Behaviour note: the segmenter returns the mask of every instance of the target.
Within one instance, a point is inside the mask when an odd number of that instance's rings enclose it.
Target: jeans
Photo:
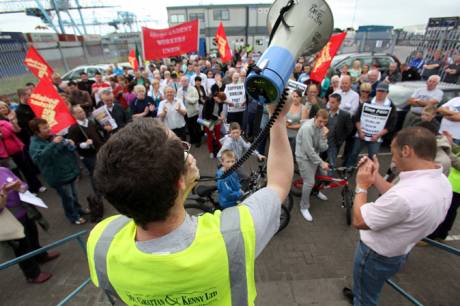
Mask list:
[[[407,259],[407,255],[391,257],[386,257],[378,254],[368,247],[361,241],[359,241],[355,254],[353,277],[353,282],[354,306],[369,306],[378,305],[380,293],[386,280],[390,278],[398,272]]]
[[[378,142],[366,141],[359,138],[355,138],[353,145],[353,147],[351,153],[348,157],[346,163],[346,167],[350,167],[355,166],[358,160],[358,157],[361,151],[364,146],[367,146],[368,150],[368,155],[371,159],[374,155],[378,154],[381,144],[382,143]]]
[[[64,184],[60,185],[55,188],[61,198],[61,202],[64,209],[65,215],[70,222],[73,223],[78,220],[79,220],[80,216],[81,209],[82,209],[78,201],[77,192],[75,186],[75,179],[74,181]]]

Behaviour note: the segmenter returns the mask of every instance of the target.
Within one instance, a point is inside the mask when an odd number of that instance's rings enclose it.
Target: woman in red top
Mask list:
[[[24,145],[16,135],[21,129],[18,124],[15,112],[10,110],[8,105],[4,102],[0,101],[0,158],[5,160],[11,157],[24,177],[32,193],[44,192],[46,189],[39,180],[33,170],[34,166],[31,164],[30,157],[27,156],[28,152],[24,151]]]

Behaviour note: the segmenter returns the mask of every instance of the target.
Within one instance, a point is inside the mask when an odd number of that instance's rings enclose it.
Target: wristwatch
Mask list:
[[[367,189],[356,187],[355,190],[355,194],[362,193],[366,193],[366,195],[368,191],[367,190]]]

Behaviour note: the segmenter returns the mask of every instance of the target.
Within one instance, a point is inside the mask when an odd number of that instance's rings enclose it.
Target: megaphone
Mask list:
[[[327,3],[323,0],[276,0],[270,8],[267,19],[267,24],[270,34],[269,48],[263,54],[248,76],[245,84],[247,93],[255,99],[266,103],[270,103],[279,99],[293,71],[297,58],[301,55],[310,55],[321,50],[323,46],[327,43],[333,30],[333,18],[332,13]]]
[[[213,131],[216,123],[216,121],[203,119],[202,118],[198,118],[197,121],[197,123],[203,126],[208,128],[211,131]]]

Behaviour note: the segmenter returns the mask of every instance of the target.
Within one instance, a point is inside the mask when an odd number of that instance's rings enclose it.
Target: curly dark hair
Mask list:
[[[179,192],[177,185],[180,176],[185,173],[184,151],[181,141],[176,137],[171,136],[161,122],[152,118],[142,118],[130,123],[109,139],[101,148],[97,155],[97,161],[94,176],[96,187],[115,208],[122,214],[134,219],[135,223],[145,228],[148,223],[158,221],[163,221],[167,219]]]

